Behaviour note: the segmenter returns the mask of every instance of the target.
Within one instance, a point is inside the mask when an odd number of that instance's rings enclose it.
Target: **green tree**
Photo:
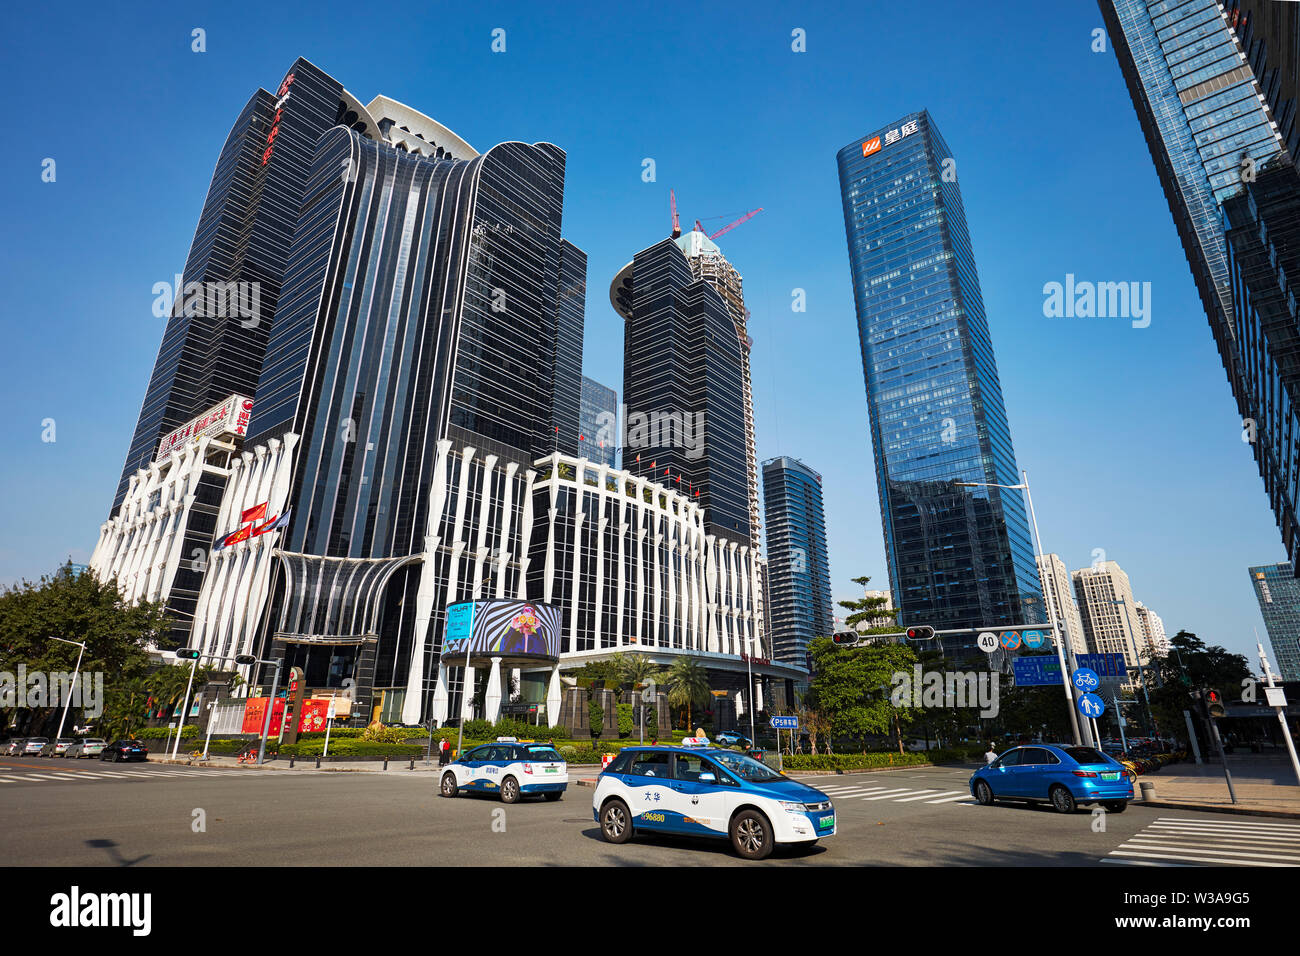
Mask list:
[[[860,630],[864,633],[887,633],[897,630],[896,618],[898,613],[897,609],[888,609],[884,606],[889,603],[889,599],[884,597],[864,597],[855,600],[838,602],[840,606],[849,612],[845,619],[847,627],[852,630],[859,630],[859,625],[863,624],[868,625]],[[865,590],[871,579],[866,576],[851,579]],[[877,623],[883,618],[888,619],[884,624]]]
[[[74,572],[70,563],[35,583],[25,580],[0,592],[0,670],[15,672],[20,663],[30,671],[73,672],[80,648],[49,639],[54,636],[87,644],[81,665],[82,678],[101,671],[105,676],[106,697],[114,683],[142,675],[149,661],[145,648],[150,643],[171,648],[170,621],[161,603],[125,601],[114,578],[101,582],[92,571]],[[35,708],[30,715],[33,725],[40,726],[58,707]]]
[[[844,648],[837,647],[829,638],[815,638],[809,645],[813,660],[813,677],[810,683],[809,706],[829,717],[831,733],[837,736],[863,737],[893,732],[901,745],[901,729],[913,716],[910,706],[894,707],[890,699],[896,673],[910,673],[918,658],[908,645],[892,643]]]
[[[1245,683],[1253,678],[1247,658],[1218,645],[1207,645],[1194,633],[1181,629],[1170,641],[1169,654],[1153,657],[1146,671],[1151,709],[1162,731],[1170,735],[1180,733],[1184,725],[1183,710],[1190,710],[1203,740],[1207,729],[1190,695],[1192,689],[1209,687],[1217,689],[1229,700],[1240,698]],[[1142,692],[1139,688],[1136,695],[1140,701]]]
[[[630,686],[634,687],[638,684],[644,684],[652,680],[659,684],[664,678],[664,671],[646,656],[637,654],[622,655],[621,668],[622,682],[624,686]]]
[[[708,679],[706,670],[696,659],[685,656],[679,656],[674,661],[668,671],[667,680],[669,687],[668,701],[671,706],[685,710],[687,730],[691,729],[694,710],[706,706],[710,696]]]

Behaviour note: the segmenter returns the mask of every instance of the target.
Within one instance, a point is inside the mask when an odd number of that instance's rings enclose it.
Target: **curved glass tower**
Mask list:
[[[952,629],[1044,620],[1041,590],[1021,493],[993,488],[961,488],[957,481],[1018,485],[1019,477],[952,154],[925,110],[853,140],[837,156],[891,586],[900,624]],[[972,640],[945,641],[946,650],[960,654],[974,648]]]

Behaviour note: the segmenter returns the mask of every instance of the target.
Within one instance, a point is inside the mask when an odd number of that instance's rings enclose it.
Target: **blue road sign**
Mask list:
[[[1099,717],[1105,711],[1105,704],[1101,697],[1095,694],[1089,693],[1084,693],[1076,702],[1077,709],[1085,716],[1091,718]]]
[[[1023,632],[1023,641],[1026,647],[1033,649],[1038,649],[1044,644],[1045,638],[1044,633],[1039,630],[1027,630]]]
[[[1012,659],[1016,687],[1060,685],[1063,680],[1058,659],[1053,656],[1044,656],[1028,657],[1023,656]]]
[[[770,725],[773,729],[784,730],[794,730],[798,729],[799,723],[797,716],[772,716],[770,719]]]
[[[1075,658],[1079,667],[1089,669],[1095,672],[1103,678],[1113,678],[1126,679],[1128,675],[1124,654],[1111,652],[1096,654],[1076,654]]]
[[[1100,684],[1100,677],[1093,671],[1086,668],[1079,668],[1072,675],[1071,679],[1073,684],[1077,689],[1085,691],[1094,691]]]
[[[1003,647],[1007,649],[1012,650],[1019,648],[1021,641],[1021,634],[1017,631],[1005,631],[1000,636],[1000,640]]]

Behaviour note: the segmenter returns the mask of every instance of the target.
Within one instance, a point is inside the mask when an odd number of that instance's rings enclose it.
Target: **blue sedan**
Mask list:
[[[972,775],[969,783],[972,794],[979,804],[987,806],[1003,800],[1050,803],[1059,813],[1072,813],[1080,804],[1099,803],[1109,812],[1123,812],[1134,795],[1132,780],[1126,768],[1105,754],[1090,747],[1044,744],[1015,747]]]

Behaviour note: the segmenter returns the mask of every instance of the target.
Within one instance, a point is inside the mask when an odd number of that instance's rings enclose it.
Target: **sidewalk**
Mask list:
[[[150,755],[149,764],[187,765],[216,768],[255,771],[317,771],[316,758],[312,756],[295,758],[294,766],[290,767],[290,760],[286,756],[272,760],[268,759],[260,768],[256,763],[239,764],[236,757],[210,754],[207,760],[192,760],[183,756],[174,760],[167,756]],[[382,760],[364,760],[344,761],[322,760],[318,769],[322,772],[356,772],[402,774],[437,772],[440,768],[436,753],[431,762],[426,764],[422,756],[415,758],[412,770],[410,757],[396,757],[389,761],[386,771]],[[572,782],[575,774],[597,774],[601,769],[599,765],[572,765],[567,768]]]
[[[1155,773],[1140,776],[1135,786],[1135,803],[1154,807],[1282,817],[1300,819],[1300,787],[1289,760],[1251,755],[1230,755],[1226,757],[1238,803],[1231,802],[1222,764],[1216,761],[1197,765],[1193,762],[1170,764]],[[1156,797],[1149,801],[1140,799],[1142,783],[1154,784]]]

